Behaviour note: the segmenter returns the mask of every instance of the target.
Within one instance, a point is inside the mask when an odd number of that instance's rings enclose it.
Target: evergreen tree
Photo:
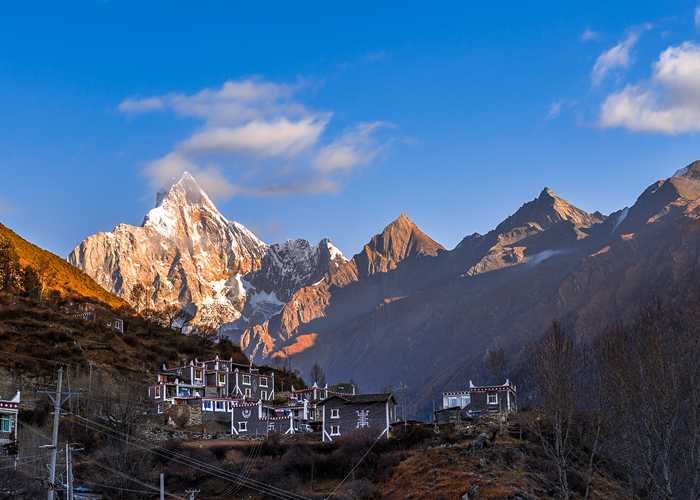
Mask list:
[[[0,291],[4,291],[12,293],[19,291],[21,283],[21,274],[18,256],[11,242],[6,238],[0,236]]]
[[[25,295],[36,299],[40,299],[42,295],[43,285],[41,280],[38,274],[33,267],[27,266],[22,271],[22,290]]]

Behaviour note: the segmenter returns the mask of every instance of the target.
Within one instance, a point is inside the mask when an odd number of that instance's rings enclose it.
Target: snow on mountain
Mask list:
[[[136,308],[161,310],[172,305],[179,307],[190,320],[188,325],[214,327],[237,322],[247,322],[249,318],[266,319],[277,313],[295,290],[321,278],[333,262],[342,263],[346,259],[327,239],[314,246],[305,240],[291,240],[281,244],[267,245],[242,224],[225,218],[190,173],[185,173],[168,190],[157,195],[156,206],[147,213],[140,227],[120,223],[111,232],[92,235],[75,248],[68,257],[69,262],[87,273],[108,290],[132,303]],[[132,291],[138,283],[148,291],[140,304],[133,303]]]
[[[319,280],[331,270],[331,266],[337,267],[347,261],[346,257],[327,239],[323,239],[316,245],[312,245],[306,240],[296,239],[270,245],[264,257],[259,270],[250,274],[247,278],[258,293],[265,293],[267,298],[274,292],[274,300],[265,300],[266,303],[277,302],[281,308],[292,296],[295,291]]]

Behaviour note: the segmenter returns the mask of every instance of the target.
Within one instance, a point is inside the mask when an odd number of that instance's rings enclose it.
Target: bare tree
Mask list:
[[[555,464],[561,496],[566,500],[572,497],[568,479],[568,474],[571,464],[573,450],[572,439],[572,431],[575,408],[576,381],[576,355],[574,343],[571,337],[566,334],[559,323],[555,322],[541,341],[535,348],[535,376],[538,399],[543,413],[538,419],[533,429],[538,436],[546,454]]]
[[[490,374],[496,383],[502,383],[506,372],[506,358],[504,349],[501,346],[493,349],[489,349],[487,352],[485,362],[487,368]]]
[[[170,304],[161,310],[160,315],[161,322],[161,326],[173,329],[176,321],[180,315],[180,308],[174,304]]]
[[[316,362],[312,367],[310,371],[310,378],[312,383],[316,383],[319,387],[324,387],[326,383],[326,377],[324,372],[322,368]]]
[[[610,432],[614,437],[607,445],[613,456],[627,469],[634,487],[653,499],[698,498],[700,467],[700,391],[698,387],[700,348],[697,319],[689,320],[686,310],[680,316],[656,306],[642,312],[639,320],[630,326],[613,328],[603,338],[601,344],[604,408],[609,417]]]
[[[130,302],[135,309],[139,311],[143,309],[145,306],[147,291],[143,284],[137,283],[131,290],[129,296]]]

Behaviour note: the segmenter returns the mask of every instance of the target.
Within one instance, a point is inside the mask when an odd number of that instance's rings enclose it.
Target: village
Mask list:
[[[185,436],[190,441],[195,440],[205,446],[209,443],[256,442],[281,439],[295,439],[301,443],[336,444],[346,442],[374,442],[393,439],[398,431],[407,427],[421,426],[434,432],[483,418],[503,424],[517,411],[517,387],[508,380],[502,385],[478,386],[469,381],[463,389],[443,393],[442,404],[426,422],[409,419],[393,393],[360,393],[352,382],[319,385],[316,381],[308,387],[282,387],[273,369],[235,362],[231,359],[221,359],[218,355],[208,360],[193,359],[180,366],[162,365],[147,389],[148,406],[139,408],[139,424],[143,429],[159,429],[160,436]],[[55,394],[46,390],[54,408],[53,423],[53,443],[42,446],[51,452],[48,481],[50,498],[77,500],[104,498],[76,475],[71,456],[80,444],[68,444],[61,434],[62,421],[74,419],[89,421],[78,413],[72,413],[64,407],[73,395],[80,401],[79,391],[73,392],[62,386],[63,369],[61,367]],[[22,448],[18,440],[18,431],[22,425],[23,397],[18,391],[14,396],[0,402],[0,457],[7,468],[16,467],[35,454],[36,450]],[[165,481],[161,475],[160,491],[165,494]],[[192,490],[187,498],[196,498],[197,491]],[[113,415],[102,415],[102,421],[108,421]],[[150,440],[166,439],[153,434]]]

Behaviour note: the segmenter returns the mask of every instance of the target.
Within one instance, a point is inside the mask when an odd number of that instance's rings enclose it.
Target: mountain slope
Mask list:
[[[487,234],[467,236],[453,251],[435,250],[434,255],[411,257],[370,276],[357,273],[352,281],[323,283],[299,290],[276,318],[251,328],[244,348],[252,357],[293,356],[293,365],[305,371],[318,362],[332,380],[352,377],[367,391],[404,382],[425,410],[439,391],[462,387],[469,378],[478,379],[485,375],[483,359],[488,348],[504,347],[511,357],[529,342],[539,337],[553,320],[563,320],[582,336],[594,336],[612,322],[633,316],[641,305],[676,288],[700,262],[700,163],[694,163],[672,178],[653,183],[632,206],[607,216],[583,211],[546,189]],[[347,265],[352,272],[354,263],[369,261],[356,255]],[[256,345],[256,335],[265,341]],[[382,236],[371,239],[381,243]]]
[[[319,333],[305,330],[303,326],[322,318],[327,321],[326,328],[340,324],[356,315],[374,308],[379,302],[408,294],[415,288],[413,272],[404,273],[404,269],[427,266],[444,248],[422,232],[405,214],[401,214],[378,234],[373,236],[363,249],[350,260],[332,267],[324,278],[310,285],[299,288],[276,316],[247,328],[241,338],[241,346],[253,357],[282,356],[299,353],[313,346]]]
[[[0,237],[4,237],[10,241],[19,257],[21,266],[30,266],[36,270],[42,280],[45,290],[53,290],[66,297],[75,297],[91,299],[102,303],[114,308],[125,307],[127,303],[107,291],[98,284],[89,276],[71,265],[63,259],[27,241],[5,226],[0,223]]]

